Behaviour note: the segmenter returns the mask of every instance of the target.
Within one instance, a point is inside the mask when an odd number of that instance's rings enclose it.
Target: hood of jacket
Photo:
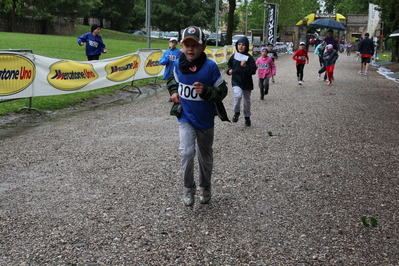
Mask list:
[[[238,51],[238,44],[240,43],[244,43],[246,45],[246,49],[244,53],[248,53],[249,51],[249,41],[247,37],[242,37],[238,39],[235,46],[237,51]]]

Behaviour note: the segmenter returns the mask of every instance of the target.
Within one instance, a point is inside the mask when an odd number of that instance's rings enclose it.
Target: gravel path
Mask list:
[[[34,114],[25,117],[23,122],[41,125],[19,135],[21,127],[15,125],[14,136],[0,139],[0,265],[330,265],[399,265],[399,167],[398,163],[399,149],[399,85],[371,70],[368,76],[359,76],[357,59],[340,54],[335,73],[335,82],[331,87],[316,79],[317,57],[312,52],[310,64],[305,67],[304,86],[297,85],[294,62],[288,54],[277,60],[277,78],[264,102],[259,99],[258,87],[254,90],[252,98],[252,127],[246,128],[242,119],[236,124],[217,121],[215,126],[213,196],[210,205],[200,205],[198,199],[192,208],[184,206],[181,199],[182,187],[178,149],[178,130],[176,118],[169,116],[170,105],[167,92],[161,89],[146,99],[119,104],[109,104],[70,113],[45,115],[41,118]],[[381,227],[363,226],[361,216],[374,217]],[[224,103],[232,116],[233,94],[231,90]]]

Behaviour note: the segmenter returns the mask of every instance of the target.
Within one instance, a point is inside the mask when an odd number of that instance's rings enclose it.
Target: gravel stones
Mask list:
[[[336,66],[334,83],[330,87],[317,79],[318,59],[311,53],[311,63],[305,66],[304,85],[297,86],[294,62],[288,54],[277,59],[277,79],[264,101],[259,100],[259,88],[255,88],[252,97],[252,127],[245,127],[243,120],[235,124],[216,120],[214,150],[213,196],[210,204],[200,205],[198,199],[193,207],[185,207],[181,200],[182,182],[178,149],[178,126],[175,118],[169,115],[168,95],[164,89],[151,92],[151,96],[139,101],[131,99],[122,103],[96,106],[65,113],[45,114],[42,119],[33,114],[22,117],[25,122],[32,120],[37,126],[22,134],[0,140],[0,265],[396,265],[399,260],[398,212],[399,208],[398,163],[399,94],[398,85],[370,70],[369,76],[357,75],[358,61],[353,57],[340,56]],[[382,227],[364,227],[360,221],[363,215],[376,218]],[[233,94],[231,89],[224,103],[232,116]]]

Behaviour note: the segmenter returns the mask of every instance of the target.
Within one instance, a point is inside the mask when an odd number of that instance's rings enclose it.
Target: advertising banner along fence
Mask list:
[[[95,61],[75,61],[48,57],[36,54],[29,50],[24,51],[20,50],[0,50],[0,102],[14,99],[29,98],[39,96],[58,95],[62,94],[92,90],[111,86],[142,79],[161,76],[165,68],[159,62],[163,52],[161,49],[141,49],[137,52],[119,57]],[[218,64],[226,62],[234,52],[232,45],[217,49],[206,49],[207,56]]]

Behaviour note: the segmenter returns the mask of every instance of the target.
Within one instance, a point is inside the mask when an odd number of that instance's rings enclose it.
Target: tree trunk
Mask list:
[[[18,0],[14,0],[12,4],[11,17],[11,24],[9,30],[11,32],[15,32],[15,22],[16,6],[16,1]]]
[[[392,46],[392,57],[391,62],[399,63],[399,37],[393,37]]]
[[[226,41],[225,45],[231,45],[232,43],[232,37],[234,26],[234,14],[236,7],[236,0],[229,0],[229,6],[228,17],[227,28]]]

